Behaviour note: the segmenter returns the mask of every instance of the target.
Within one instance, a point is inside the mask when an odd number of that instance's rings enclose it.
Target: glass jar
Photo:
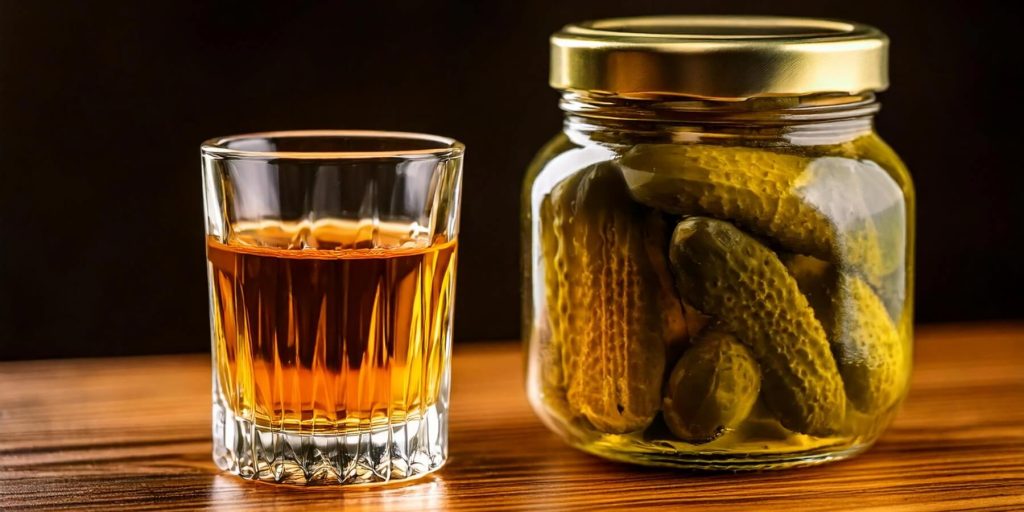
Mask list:
[[[781,468],[847,458],[868,448],[886,428],[905,395],[911,366],[914,206],[912,180],[898,156],[874,133],[875,93],[887,87],[887,38],[872,27],[836,21],[757,17],[656,17],[597,21],[568,26],[552,38],[552,86],[562,91],[564,130],[542,149],[527,172],[523,196],[524,326],[529,400],[547,426],[575,447],[606,458],[643,464],[717,470]]]

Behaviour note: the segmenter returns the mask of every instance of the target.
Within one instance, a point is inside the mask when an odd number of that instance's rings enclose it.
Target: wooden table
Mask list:
[[[1024,509],[1024,324],[971,326],[940,326],[919,330],[912,392],[896,422],[872,450],[853,460],[812,468],[748,474],[697,474],[635,467],[603,461],[566,447],[535,418],[524,399],[518,343],[460,344],[455,350],[450,463],[434,477],[404,486],[359,490],[289,488],[250,482],[219,473],[210,460],[209,361],[206,355],[0,363],[0,508],[139,509],[278,509],[363,508],[387,510],[449,509],[454,510],[646,508],[692,506],[727,509],[790,510],[811,508],[876,510]]]

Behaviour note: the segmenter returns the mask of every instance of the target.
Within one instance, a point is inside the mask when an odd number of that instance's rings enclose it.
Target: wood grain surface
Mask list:
[[[679,508],[782,510],[826,509],[887,510],[1024,510],[1024,324],[932,327],[918,331],[912,391],[896,422],[872,450],[852,460],[818,467],[764,473],[704,474],[641,468],[603,461],[568,448],[538,422],[524,399],[518,343],[458,344],[454,364],[450,462],[441,472],[418,483],[360,490],[291,488],[250,482],[217,472],[210,459],[210,373],[207,355],[0,363],[0,508],[98,510],[121,508],[170,510],[204,508],[231,510],[284,509],[462,510],[563,509],[569,510]]]

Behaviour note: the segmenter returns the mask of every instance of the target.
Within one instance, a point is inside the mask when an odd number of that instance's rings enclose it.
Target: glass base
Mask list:
[[[246,479],[294,485],[356,485],[379,484],[415,479],[437,470],[445,463],[447,456],[447,417],[436,405],[428,408],[422,418],[348,434],[302,434],[263,427],[237,415],[223,404],[213,403],[213,459],[218,467]]]

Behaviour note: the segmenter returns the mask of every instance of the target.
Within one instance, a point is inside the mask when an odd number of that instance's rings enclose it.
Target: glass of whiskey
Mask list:
[[[221,469],[252,480],[301,485],[346,485],[383,483],[415,478],[439,469],[446,461],[453,305],[455,285],[463,145],[455,140],[426,134],[361,131],[294,131],[260,133],[211,139],[202,145],[213,369],[213,459]]]

